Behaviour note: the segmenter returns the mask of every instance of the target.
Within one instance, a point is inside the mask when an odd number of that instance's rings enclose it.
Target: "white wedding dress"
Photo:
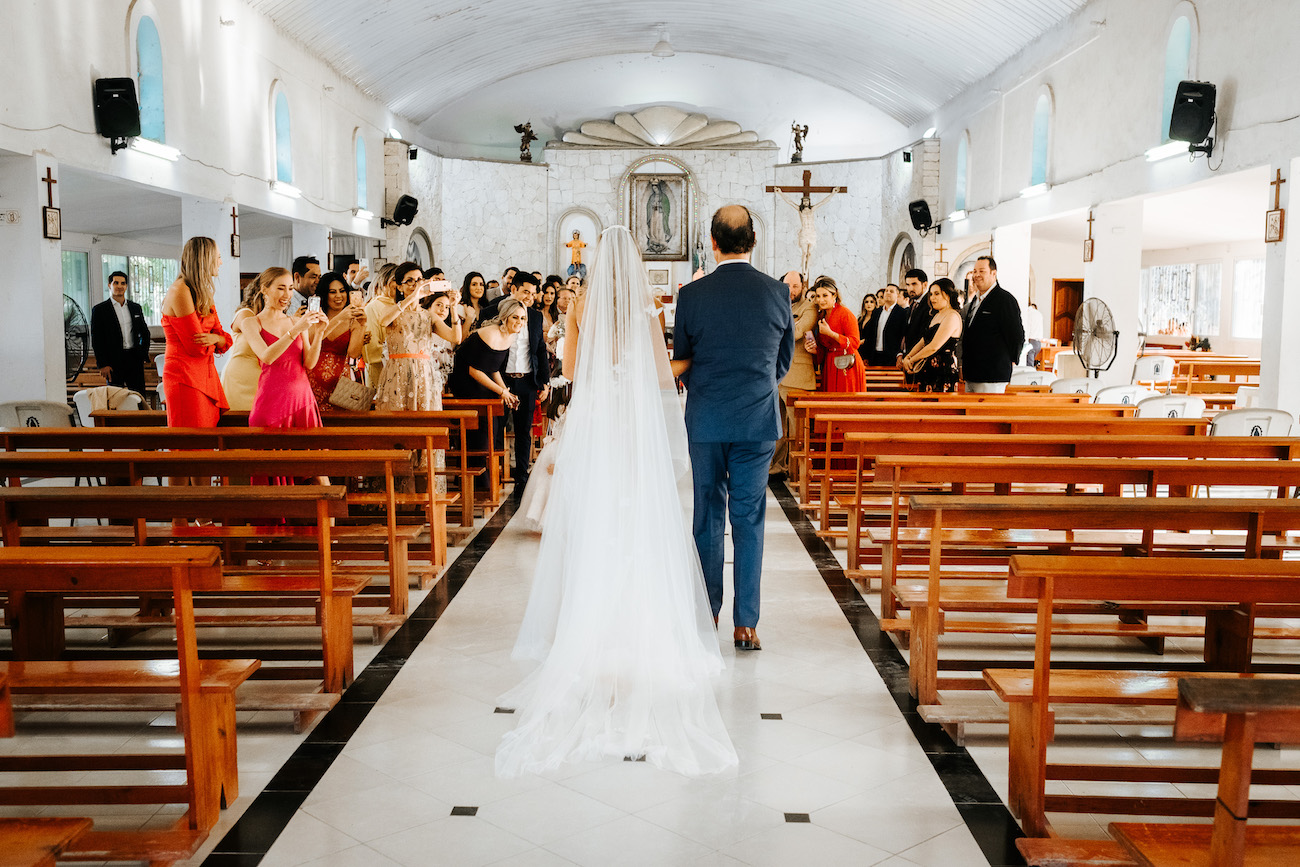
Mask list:
[[[531,594],[513,656],[541,663],[523,682],[501,699],[503,706],[516,708],[517,728],[506,734],[495,755],[498,776],[545,772],[571,761],[644,756],[648,763],[687,775],[713,774],[738,764],[715,700],[711,680],[723,667],[697,553],[676,484],[687,468],[684,424],[644,266],[627,229],[614,226],[601,234],[580,324],[577,370],[562,435],[553,442],[556,454]]]

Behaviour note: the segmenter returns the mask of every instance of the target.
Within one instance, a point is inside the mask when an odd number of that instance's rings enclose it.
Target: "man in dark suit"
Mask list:
[[[778,385],[790,368],[794,345],[794,328],[788,286],[754,269],[747,260],[756,242],[752,217],[746,208],[734,205],[721,208],[713,217],[711,232],[716,271],[681,288],[675,316],[674,360],[691,360],[691,366],[682,377],[687,387],[686,423],[694,486],[693,531],[716,624],[723,600],[724,527],[729,513],[734,546],[734,641],[738,650],[760,650],[755,628],[758,620],[768,470],[782,429]]]
[[[510,347],[505,376],[506,385],[519,400],[517,407],[509,411],[513,423],[515,460],[515,496],[521,495],[527,482],[530,470],[533,416],[538,400],[545,400],[549,391],[550,363],[545,341],[545,325],[541,312],[533,308],[538,284],[537,278],[530,273],[521,269],[512,276],[511,296],[523,304],[527,312],[527,325],[517,335],[514,344]],[[482,321],[496,316],[502,299],[485,307],[481,313]]]
[[[127,299],[128,277],[124,272],[116,271],[109,275],[110,298],[91,308],[91,339],[97,367],[110,385],[126,387],[143,395],[145,391],[144,366],[148,359],[150,332],[141,307],[138,303]]]
[[[860,335],[862,346],[867,347],[863,359],[871,366],[894,367],[897,363],[908,322],[908,312],[898,304],[898,287],[894,284],[888,284],[884,291],[884,304],[875,310],[864,334]]]
[[[1003,393],[1010,380],[1013,366],[1020,355],[1025,338],[1018,301],[997,283],[996,261],[990,256],[981,256],[970,273],[972,295],[963,312],[962,357],[962,377],[966,382],[966,391],[973,393]]]
[[[928,276],[922,269],[911,269],[904,275],[903,289],[912,302],[908,310],[908,321],[900,351],[905,356],[914,347],[925,342],[925,336],[934,312],[928,300]],[[905,373],[905,382],[910,384],[912,380],[912,373]]]

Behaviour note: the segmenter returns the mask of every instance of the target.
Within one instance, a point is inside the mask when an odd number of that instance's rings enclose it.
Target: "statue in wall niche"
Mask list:
[[[809,127],[806,125],[800,126],[797,121],[792,123],[792,131],[794,138],[793,152],[790,158],[790,163],[801,163],[804,141],[809,131]]]
[[[531,122],[514,125],[514,131],[521,135],[520,152],[520,162],[532,163],[531,143],[537,140],[537,136],[534,133],[531,126]]]
[[[572,232],[572,240],[564,245],[571,250],[571,263],[567,270],[566,276],[577,276],[585,281],[587,273],[587,267],[582,261],[582,250],[588,245],[581,240],[580,232],[576,230]]]
[[[797,243],[801,252],[801,273],[808,274],[808,269],[817,240],[814,211],[826,204],[837,192],[846,192],[845,188],[837,187],[824,188],[815,191],[827,191],[827,196],[814,205],[808,192],[804,192],[798,204],[793,200],[779,187],[768,188],[775,192],[788,204],[798,210],[800,225],[797,237]],[[809,182],[805,177],[805,189]]]

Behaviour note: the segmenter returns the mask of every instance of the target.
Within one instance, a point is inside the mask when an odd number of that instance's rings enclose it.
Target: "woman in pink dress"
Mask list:
[[[308,377],[320,411],[327,412],[335,409],[329,401],[340,378],[348,374],[349,359],[360,358],[365,331],[365,313],[361,306],[350,304],[349,287],[343,275],[336,272],[328,272],[320,278],[315,297],[320,298],[321,310],[327,314],[329,322],[322,339],[319,360],[308,371]]]

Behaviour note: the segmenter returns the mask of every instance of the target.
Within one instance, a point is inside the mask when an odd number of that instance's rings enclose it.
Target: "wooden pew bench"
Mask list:
[[[187,810],[167,837],[172,848],[193,851],[217,821],[219,810],[238,796],[234,692],[260,665],[255,659],[199,660],[193,625],[193,591],[218,587],[223,579],[219,552],[211,547],[130,549],[89,547],[70,549],[0,548],[0,590],[8,594],[10,617],[16,636],[44,628],[42,597],[85,591],[170,593],[175,611],[176,651],[175,660],[134,661],[130,660],[22,660],[2,665],[12,693],[167,695],[177,708],[177,725],[185,748],[181,754],[33,755],[22,750],[25,726],[19,720],[17,748],[0,757],[0,773],[82,770],[91,772],[76,785],[0,786],[0,802],[6,805],[152,803],[181,803]],[[99,835],[90,841],[99,851],[132,852],[137,859],[161,860],[148,847],[147,835],[124,832]],[[183,770],[185,782],[178,785],[122,784],[121,771]],[[113,772],[115,780],[96,786],[93,777],[96,772]],[[67,857],[78,859],[74,843]]]
[[[1046,794],[1047,779],[1143,782],[1214,782],[1216,769],[1164,766],[1048,765],[1046,752],[1053,735],[1052,703],[1136,704],[1176,703],[1178,677],[1151,671],[1079,670],[1053,671],[1051,663],[1052,613],[1057,600],[1157,601],[1231,606],[1207,616],[1207,645],[1216,644],[1211,668],[1250,677],[1255,618],[1260,605],[1294,606],[1300,599],[1300,563],[1293,561],[1083,557],[1013,556],[1007,594],[1037,601],[1033,671],[988,669],[986,679],[1010,703],[1009,804],[1030,836],[1050,836],[1049,811],[1139,815],[1212,815],[1214,802],[1198,799]],[[1300,801],[1263,801],[1251,806],[1264,818],[1300,818]],[[1258,771],[1253,782],[1265,785],[1294,785],[1300,782],[1300,770]],[[1256,511],[1254,523],[1265,523],[1267,515]]]
[[[368,583],[367,577],[339,576],[337,583],[333,558],[331,519],[345,515],[343,487],[306,485],[289,487],[117,487],[71,488],[38,487],[0,488],[0,524],[7,548],[20,545],[23,525],[44,524],[53,518],[115,518],[132,520],[147,542],[148,521],[183,519],[237,520],[306,519],[314,521],[317,541],[317,567],[309,573],[294,574],[278,568],[230,576],[229,584],[204,589],[249,596],[256,607],[276,598],[299,597],[304,605],[317,609],[313,625],[320,630],[324,691],[339,694],[353,677],[352,597]],[[63,603],[49,598],[39,614],[46,628],[15,636],[14,652],[21,659],[53,658],[63,652]]]
[[[72,842],[90,830],[93,822],[87,818],[24,818],[20,819],[0,819],[0,867],[55,867],[58,857]]]

